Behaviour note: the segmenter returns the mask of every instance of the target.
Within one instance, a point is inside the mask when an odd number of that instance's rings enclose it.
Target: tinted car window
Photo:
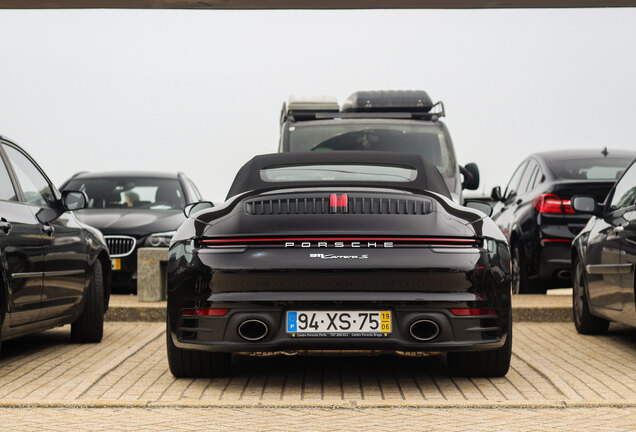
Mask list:
[[[13,186],[8,172],[6,167],[0,158],[0,200],[17,201],[16,193]]]
[[[331,122],[320,124],[314,121],[307,125],[297,124],[288,128],[289,152],[316,151],[354,150],[382,151],[418,154],[423,156],[437,167],[443,175],[450,176],[454,175],[455,163],[452,149],[441,128],[429,125],[413,124],[380,123],[376,119],[372,122],[346,121]]]
[[[530,190],[531,188],[532,181],[534,177],[537,168],[537,164],[534,160],[530,160],[525,170],[521,181],[519,187],[519,192],[524,193]]]
[[[543,174],[540,166],[538,164],[537,166],[537,170],[536,168],[535,173],[531,181],[531,185],[530,185],[528,190],[534,190],[534,189],[541,181],[543,177]]]
[[[630,207],[636,203],[636,164],[632,164],[632,165],[619,182],[617,183],[610,206],[612,210]]]
[[[121,177],[123,178],[105,178],[73,179],[65,186],[65,190],[77,190],[85,192],[89,198],[88,209],[120,208],[142,208],[158,210],[175,209],[182,209],[185,205],[185,197],[178,179]]]
[[[631,158],[615,157],[610,157],[600,158],[586,158],[562,159],[552,160],[548,162],[557,177],[565,179],[594,180],[615,180],[620,176],[627,165],[631,162]]]
[[[20,151],[10,146],[3,144],[3,147],[10,161],[16,175],[24,196],[25,202],[41,207],[53,206],[55,199],[53,193],[47,180],[33,163]]]
[[[519,184],[520,184],[521,178],[524,172],[524,169],[527,164],[527,161],[524,161],[517,169],[513,175],[506,188],[504,195],[506,199],[517,193]]]

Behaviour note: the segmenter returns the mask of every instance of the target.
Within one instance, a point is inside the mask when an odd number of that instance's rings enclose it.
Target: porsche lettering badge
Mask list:
[[[320,241],[317,242],[313,241],[298,242],[290,241],[285,243],[285,248],[292,248],[296,247],[305,248],[393,248],[394,246],[393,241],[334,241],[336,242]]]

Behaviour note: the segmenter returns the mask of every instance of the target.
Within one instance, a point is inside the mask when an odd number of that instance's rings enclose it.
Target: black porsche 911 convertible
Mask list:
[[[167,352],[171,371],[177,377],[217,376],[228,373],[232,353],[337,351],[446,352],[450,374],[470,376],[504,376],[509,368],[512,345],[510,255],[506,240],[494,223],[481,212],[454,203],[438,169],[418,155],[375,152],[315,152],[264,155],[255,157],[239,170],[224,205],[197,211],[197,205],[174,236],[170,248],[168,268]]]

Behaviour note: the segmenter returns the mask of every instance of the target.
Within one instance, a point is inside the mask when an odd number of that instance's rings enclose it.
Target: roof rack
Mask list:
[[[335,119],[368,119],[372,118],[385,119],[403,119],[436,121],[445,116],[445,105],[440,101],[433,103],[426,91],[370,91],[353,93],[340,109],[335,97],[327,96],[305,97],[291,96],[287,104],[283,103],[280,120],[281,125],[286,121],[305,121]]]

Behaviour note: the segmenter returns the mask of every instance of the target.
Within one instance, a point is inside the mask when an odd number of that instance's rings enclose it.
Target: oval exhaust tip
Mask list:
[[[264,338],[268,333],[268,327],[266,323],[260,320],[256,319],[249,319],[242,322],[238,327],[238,332],[239,336],[248,341],[258,341]]]
[[[412,323],[409,329],[410,335],[415,339],[419,341],[429,341],[436,338],[439,335],[440,331],[439,327],[437,323],[431,320],[425,319],[421,319],[423,320],[418,320]]]

